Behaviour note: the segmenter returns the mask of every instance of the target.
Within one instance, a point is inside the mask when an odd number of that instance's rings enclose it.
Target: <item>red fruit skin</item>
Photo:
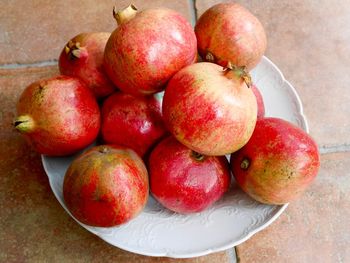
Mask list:
[[[162,108],[164,122],[168,130],[182,143],[191,149],[204,155],[217,156],[231,153],[242,147],[249,139],[254,129],[257,115],[257,106],[256,99],[251,89],[249,89],[241,78],[237,77],[233,71],[228,72],[223,70],[223,68],[215,64],[206,62],[192,64],[178,72],[169,82],[165,91]]]
[[[230,183],[230,174],[228,160],[223,156],[214,157],[204,156],[202,161],[195,158],[193,151],[181,144],[173,137],[168,137],[159,143],[151,153],[149,162],[150,182],[151,193],[162,205],[171,210],[183,214],[188,214],[202,211],[221,198],[224,193],[228,190]]]
[[[163,90],[166,83],[174,74],[182,68],[192,63],[196,60],[197,52],[197,43],[193,28],[191,26],[182,15],[172,10],[171,9],[150,9],[137,13],[135,17],[129,21],[121,24],[112,34],[107,43],[105,51],[104,62],[107,73],[112,80],[122,91],[136,96],[152,94],[157,92]]]
[[[247,144],[241,149],[231,155],[231,168],[238,185],[249,195],[254,199],[262,203],[279,205],[290,202],[300,196],[314,179],[318,172],[320,164],[320,158],[317,145],[313,139],[300,128],[284,120],[270,117],[268,118],[258,119],[253,135]],[[249,164],[248,168],[244,168],[243,159],[248,159]]]
[[[105,100],[102,107],[102,120],[101,131],[104,142],[108,144],[118,144],[126,146],[134,150],[142,157],[143,157],[150,148],[166,134],[166,130],[162,120],[161,107],[161,102],[153,96],[141,97],[135,97],[121,92],[119,93],[115,93]]]
[[[84,81],[94,94],[98,98],[106,97],[114,92],[116,88],[112,82],[108,77],[104,69],[103,62],[104,51],[107,41],[110,36],[110,33],[104,32],[92,32],[88,33],[82,33],[71,39],[62,51],[59,58],[59,69],[61,74],[70,76],[77,77]],[[70,44],[75,44],[80,43],[79,52],[79,57],[75,57],[72,53],[72,48],[68,53],[66,47]]]
[[[98,105],[94,96],[82,81],[76,78],[65,76],[58,76],[48,79],[43,79],[33,83],[26,88],[21,95],[17,105],[17,115],[28,115],[33,119],[34,125],[33,129],[22,134],[38,153],[53,156],[62,156],[72,154],[84,148],[93,142],[98,134],[100,126],[100,113]]]
[[[134,218],[140,213],[147,203],[149,191],[148,175],[146,167],[139,156],[132,150],[116,145],[102,145],[91,148],[74,160],[68,169],[65,175],[63,187],[63,193],[65,202],[67,207],[74,217],[82,223],[92,226],[105,227],[110,227],[123,224]]]
[[[245,66],[249,70],[253,68],[258,64],[266,49],[267,41],[265,32],[263,27],[259,20],[245,8],[236,3],[220,3],[207,10],[199,19],[195,27],[195,31],[198,43],[198,51],[204,60],[208,52],[214,55],[214,62],[226,67],[228,61],[237,66]]]
[[[263,98],[259,90],[256,86],[257,85],[252,85],[251,88],[256,98],[257,104],[257,119],[259,119],[264,118],[265,114],[265,108]]]

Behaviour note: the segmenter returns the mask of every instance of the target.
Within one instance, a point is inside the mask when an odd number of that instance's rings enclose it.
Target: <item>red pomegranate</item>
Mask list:
[[[54,156],[60,156],[72,154],[82,149],[92,143],[95,139],[99,131],[100,125],[100,114],[97,102],[93,94],[85,84],[77,78],[65,76],[58,76],[53,78],[40,80],[28,86],[23,92],[17,104],[17,113],[18,117],[14,120],[14,126],[29,142],[35,149],[38,153]]]
[[[94,32],[90,33],[82,33],[76,36],[69,41],[61,52],[59,59],[59,69],[61,74],[81,78],[93,92],[97,98],[104,97],[113,93],[115,90],[113,83],[109,80],[103,66],[103,58],[105,46],[110,35],[110,33],[104,32]]]
[[[101,131],[104,142],[110,144],[118,144],[126,146],[134,150],[142,157],[166,132],[163,122],[161,112],[161,102],[154,96],[136,97],[120,92],[112,95],[108,98],[105,101],[102,108],[102,120]]]
[[[149,190],[148,179],[148,174],[145,165],[137,154],[133,151],[129,149],[115,145],[111,146],[101,145],[92,148],[81,155],[72,162],[65,175],[63,187],[63,193],[65,202],[67,207],[74,217],[82,223],[93,226],[104,227],[110,227],[120,225],[129,221],[137,216],[142,210],[147,203]]]
[[[249,70],[258,64],[266,49],[266,35],[263,27],[259,20],[251,13],[247,9],[236,3],[220,3],[207,10],[199,19],[195,27],[195,31],[197,38],[199,52],[203,59],[208,61],[217,63],[225,67],[228,61],[237,66],[244,66]]]
[[[163,112],[163,118],[167,128],[179,141],[191,149],[205,155],[223,155],[231,153],[242,147],[249,139],[254,129],[257,116],[257,104],[255,96],[251,89],[247,87],[244,79],[246,75],[238,69],[233,70],[229,69],[225,69],[213,63],[204,62],[191,65],[179,71],[169,82],[165,91],[162,108]]]
[[[264,117],[265,115],[265,108],[263,98],[261,93],[257,87],[256,85],[252,85],[251,88],[256,98],[257,102],[257,119],[260,119]]]
[[[167,208],[173,211],[184,214],[199,212],[204,210],[218,200],[229,189],[230,179],[229,165],[227,160],[224,156],[214,157],[204,156],[193,151],[181,144],[173,137],[168,137],[159,143],[151,153],[149,162],[150,182],[151,193],[159,202]]]
[[[253,135],[247,144],[241,149],[231,155],[231,168],[238,184],[246,193],[259,202],[278,205],[290,202],[300,196],[317,175],[320,164],[320,159],[317,145],[313,139],[300,128],[284,120],[270,117],[258,120]]]
[[[116,16],[119,26],[112,34],[107,43],[105,51],[104,63],[108,75],[121,90],[132,95],[145,95],[155,93],[163,89],[167,81],[178,71],[182,68],[192,63],[196,60],[197,52],[197,46],[195,34],[193,29],[183,16],[173,10],[161,8],[157,9],[149,9],[141,12],[137,12],[135,6],[130,6],[126,9],[118,12]]]

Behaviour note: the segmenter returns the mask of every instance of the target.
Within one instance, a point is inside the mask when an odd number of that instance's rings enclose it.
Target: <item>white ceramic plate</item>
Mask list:
[[[102,228],[92,227],[82,224],[81,225],[107,242],[122,249],[140,254],[154,256],[163,256],[179,258],[195,257],[227,249],[243,242],[259,231],[265,228],[275,220],[285,209],[288,205],[278,206],[263,205],[253,200],[237,188],[235,183],[229,192],[211,208],[203,212],[191,215],[182,215],[171,212],[164,208],[151,197],[144,211],[136,218],[123,226],[110,228]],[[296,124],[308,132],[307,122],[303,114],[301,102],[296,92],[289,82],[285,80],[281,72],[268,58],[264,57],[261,62],[252,72],[253,81],[259,87],[264,99],[266,110],[266,116],[273,116],[282,118]],[[65,172],[73,158],[52,158],[42,155],[42,161],[46,172],[49,178],[50,185],[56,197],[65,210],[71,215],[65,206],[62,193],[62,187]]]

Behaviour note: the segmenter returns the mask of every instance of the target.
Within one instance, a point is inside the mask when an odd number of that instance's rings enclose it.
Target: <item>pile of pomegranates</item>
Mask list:
[[[252,199],[269,204],[285,204],[298,197],[317,175],[320,163],[318,148],[313,139],[301,129],[284,120],[265,116],[263,97],[250,78],[249,71],[258,64],[266,49],[266,37],[263,26],[256,17],[243,7],[235,3],[217,4],[207,10],[198,20],[194,29],[181,14],[169,9],[161,8],[140,11],[133,5],[119,11],[112,10],[119,26],[112,32],[95,32],[81,33],[67,42],[59,57],[59,70],[62,75],[32,83],[23,92],[17,104],[17,116],[13,122],[14,126],[40,154],[52,156],[64,156],[75,154],[94,142],[98,144],[76,157],[65,174],[63,189],[65,203],[74,217],[82,223],[93,226],[108,227],[121,225],[136,217],[144,208],[150,194],[166,208],[178,213],[188,214],[200,212],[212,205],[229,190],[233,179]],[[197,62],[197,51],[204,62]]]

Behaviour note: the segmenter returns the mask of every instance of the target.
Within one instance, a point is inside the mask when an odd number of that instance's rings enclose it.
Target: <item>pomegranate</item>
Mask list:
[[[159,143],[151,153],[149,162],[150,182],[151,193],[162,205],[171,210],[180,213],[185,214],[203,211],[219,199],[229,189],[230,179],[229,165],[227,159],[223,156],[204,156],[191,150],[180,143],[173,137],[168,137]]]
[[[183,16],[173,10],[161,8],[157,9],[149,9],[138,13],[134,6],[130,6],[124,10],[118,12],[115,16],[117,19],[119,26],[112,34],[107,43],[105,50],[104,62],[107,73],[114,83],[124,92],[134,95],[143,95],[152,94],[162,90],[167,81],[178,71],[182,68],[192,63],[196,60],[197,52],[197,46],[195,34],[193,29]]]
[[[257,87],[256,85],[252,85],[251,88],[256,98],[257,104],[257,119],[260,119],[264,117],[265,115],[265,108],[263,98],[261,93]]]
[[[97,98],[105,97],[113,93],[115,89],[114,85],[108,78],[103,66],[103,58],[105,46],[110,35],[110,33],[104,32],[93,32],[91,33],[82,33],[76,36],[69,41],[61,52],[59,59],[59,69],[62,74],[75,77],[82,79],[93,92]]]
[[[63,192],[64,199],[68,209],[76,219],[85,224],[93,226],[104,227],[110,227],[120,225],[129,221],[137,216],[145,206],[148,199],[149,188],[148,181],[148,174],[145,165],[139,156],[133,151],[127,148],[115,145],[111,146],[105,145],[101,145],[92,148],[81,155],[72,162],[64,177]]]
[[[163,112],[163,118],[167,128],[179,141],[191,149],[205,155],[223,155],[231,153],[242,147],[249,139],[254,129],[257,116],[257,103],[253,92],[245,83],[245,73],[238,69],[224,69],[216,64],[205,62],[191,65],[179,71],[169,82],[165,91],[162,108]]]
[[[97,136],[100,126],[100,112],[95,97],[83,82],[76,78],[67,76],[58,76],[53,78],[40,80],[28,86],[23,92],[17,104],[17,113],[18,117],[14,120],[14,126],[29,142],[35,149],[38,153],[54,156],[60,156],[72,154],[82,149],[92,143]]]
[[[300,128],[284,120],[270,117],[258,120],[253,135],[247,144],[241,149],[231,155],[231,168],[238,184],[244,191],[257,201],[268,204],[275,204],[277,205],[287,203],[298,197],[304,191],[317,175],[320,164],[320,159],[318,149],[314,140]]]
[[[112,95],[108,98],[105,101],[102,108],[102,120],[101,131],[104,142],[110,144],[118,144],[126,146],[136,151],[140,156],[144,156],[151,146],[157,142],[166,132],[166,130],[163,124],[161,112],[161,102],[154,96],[140,97],[136,97],[120,92]]]
[[[217,63],[225,67],[228,61],[237,66],[243,66],[250,70],[258,64],[262,57],[266,49],[266,35],[263,27],[259,20],[245,8],[236,3],[221,3],[210,7],[199,19],[195,27],[195,31],[197,38],[199,52],[203,59],[208,61]]]

